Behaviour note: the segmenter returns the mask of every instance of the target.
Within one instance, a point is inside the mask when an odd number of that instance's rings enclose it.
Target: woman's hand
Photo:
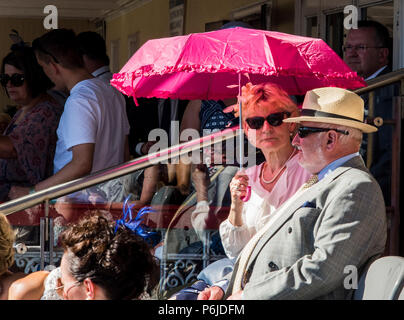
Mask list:
[[[240,171],[236,173],[236,174],[233,178],[230,184],[230,193],[231,191],[232,202],[240,203],[241,205],[242,201],[241,199],[247,195],[248,179],[248,177],[246,173],[242,171]]]
[[[212,287],[207,288],[200,292],[197,298],[197,300],[220,300],[223,298],[224,294],[224,292],[220,287],[216,286],[212,286]]]
[[[230,184],[230,189],[232,201],[230,211],[228,218],[229,222],[235,226],[243,226],[242,212],[243,206],[243,202],[242,198],[246,196],[247,194],[248,180],[248,176],[243,171],[239,171],[233,178]]]

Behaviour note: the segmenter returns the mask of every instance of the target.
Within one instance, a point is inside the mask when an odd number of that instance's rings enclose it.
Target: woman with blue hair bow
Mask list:
[[[37,282],[36,294],[38,295],[37,299],[53,300],[57,299],[70,300],[121,300],[146,299],[152,294],[152,290],[158,282],[159,268],[151,252],[151,247],[148,243],[153,236],[142,223],[142,216],[150,212],[150,208],[142,208],[133,219],[131,209],[125,201],[123,218],[113,221],[108,218],[108,214],[104,214],[99,211],[89,213],[76,223],[68,227],[61,235],[60,239],[64,252],[59,268],[54,269],[48,276],[44,283]],[[10,299],[25,299],[29,293],[28,287],[34,288],[36,284],[28,283],[30,278],[34,281],[35,274],[47,272],[45,270],[29,275],[11,288]],[[19,291],[19,287],[25,286],[24,290]]]
[[[137,299],[144,293],[145,289],[152,289],[158,273],[158,269],[149,247],[142,237],[141,237],[129,227],[127,222],[118,223],[109,221],[101,215],[97,214],[85,218],[62,233],[61,240],[64,251],[60,267],[61,273],[58,283],[57,292],[63,299],[88,300],[120,300]]]

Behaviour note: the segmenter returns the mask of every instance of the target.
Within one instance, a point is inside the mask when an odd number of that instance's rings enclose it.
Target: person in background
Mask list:
[[[56,89],[61,90],[65,88],[70,92],[57,130],[58,138],[56,151],[54,159],[54,175],[32,186],[31,191],[39,191],[64,182],[70,181],[101,170],[120,164],[129,159],[128,142],[129,124],[126,116],[124,99],[119,92],[101,80],[94,78],[85,68],[79,50],[75,33],[71,30],[63,29],[57,29],[48,32],[33,42],[33,47],[38,61],[46,73],[55,84]],[[15,188],[10,190],[10,197],[15,198],[25,195],[30,192],[30,188]],[[77,195],[77,200],[88,202],[87,198],[81,199],[82,195]],[[74,217],[64,217],[69,221]]]
[[[102,80],[109,84],[112,78],[112,74],[109,67],[110,60],[107,54],[105,40],[99,33],[91,31],[85,31],[87,32],[82,32],[77,35],[77,40],[80,52],[83,58],[83,62],[85,67],[87,71],[93,75],[93,76]]]
[[[8,300],[8,295],[9,289],[13,282],[25,276],[25,273],[14,273],[9,270],[14,262],[14,250],[13,246],[14,238],[14,233],[10,224],[7,219],[4,215],[0,213],[0,300]]]
[[[156,276],[159,270],[146,242],[126,225],[111,221],[100,215],[88,215],[62,233],[61,241],[64,252],[61,263],[61,276],[58,289],[64,299],[87,300],[120,300],[137,299],[148,289],[152,289],[156,283]]]
[[[365,21],[358,21],[358,29],[349,29],[344,47],[344,60],[351,69],[355,71],[367,81],[371,80],[391,72],[391,48],[389,32],[387,28],[378,22],[369,20]],[[368,154],[368,140],[366,135],[364,138],[361,147],[360,153],[365,160],[366,164],[380,185],[383,192],[386,205],[390,205],[391,201],[392,139],[392,126],[384,124],[380,127],[377,133],[373,134],[372,152]],[[365,117],[370,118],[370,122],[373,122],[372,118],[380,117],[385,120],[392,119],[393,97],[398,95],[398,88],[396,84],[374,90],[374,97],[373,114],[369,114],[369,95],[365,94],[361,96],[365,102]]]
[[[77,37],[77,41],[80,54],[82,57],[85,69],[94,77],[103,81],[109,86],[113,75],[109,68],[110,60],[107,51],[105,40],[98,32],[90,31],[86,31],[78,34]],[[115,202],[120,202],[126,197],[128,193],[126,180],[130,180],[128,176],[112,180],[87,190],[90,195],[93,202],[110,202],[111,204]],[[124,95],[121,95],[124,97],[126,106],[126,113],[130,129],[128,136],[129,159],[133,157],[133,152],[131,151],[132,139],[135,129],[132,119],[128,117],[131,108],[135,108],[135,106],[132,99]]]
[[[110,212],[106,211],[94,210],[87,211],[76,223],[68,225],[61,235],[60,239],[64,252],[60,265],[50,272],[40,271],[32,273],[14,282],[9,289],[9,299],[16,300],[112,300],[149,299],[158,280],[159,274],[159,268],[153,255],[149,236],[154,236],[142,224],[137,225],[143,215],[150,212],[148,208],[142,208],[134,219],[127,219],[128,205],[125,201],[123,218],[114,221]]]
[[[46,93],[53,85],[37,62],[32,48],[23,45],[17,46],[13,45],[13,50],[2,60],[0,79],[1,84],[9,98],[20,107],[5,130],[0,135],[0,202],[9,200],[8,194],[12,186],[21,187],[28,187],[36,184],[52,175],[53,171],[53,162],[56,146],[57,137],[56,132],[63,107]]]
[[[387,28],[378,22],[369,20],[358,21],[358,28],[354,28],[350,29],[347,35],[345,44],[343,48],[344,54],[344,60],[351,69],[357,72],[359,76],[363,77],[367,81],[377,77],[391,72],[391,68],[389,59],[390,55],[390,37]]]

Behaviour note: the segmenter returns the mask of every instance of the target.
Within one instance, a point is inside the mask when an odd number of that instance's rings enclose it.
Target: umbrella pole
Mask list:
[[[239,99],[239,163],[240,171],[244,170],[243,169],[244,151],[244,136],[242,124],[242,103],[240,97]]]
[[[241,75],[239,72],[238,77],[239,83],[238,87],[239,91],[238,95],[239,113],[239,134],[240,132],[239,139],[239,165],[240,171],[243,171],[244,149],[244,136],[242,124],[242,108],[241,89]]]
[[[244,172],[244,166],[243,168],[244,160],[244,133],[242,123],[242,109],[241,88],[241,74],[239,74],[239,93],[238,97],[239,111],[239,167],[241,172]],[[250,199],[251,193],[251,186],[247,186],[246,193],[247,194],[240,199],[245,202],[246,202]]]
[[[240,97],[239,99],[239,149],[239,161],[240,171],[244,173],[244,166],[243,168],[244,158],[244,134],[242,124],[242,102]],[[251,193],[251,186],[247,186],[246,193],[247,194],[240,199],[245,202],[246,202],[250,199]]]

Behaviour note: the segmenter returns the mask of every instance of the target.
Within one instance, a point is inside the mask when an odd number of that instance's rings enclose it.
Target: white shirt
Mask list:
[[[57,131],[58,138],[54,161],[54,173],[58,172],[68,163],[72,160],[72,147],[78,145],[88,143],[94,143],[95,147],[93,160],[92,173],[124,162],[125,138],[129,133],[129,124],[126,116],[125,101],[123,97],[116,89],[97,78],[82,81],[76,84],[72,89],[69,97],[66,101],[63,113],[61,117]]]
[[[109,67],[107,66],[103,66],[96,70],[92,73],[93,76],[102,80],[103,80],[109,84],[110,84],[110,80],[111,80],[113,75],[110,71]]]
[[[388,66],[386,65],[379,69],[374,73],[370,76],[365,79],[365,81],[367,81],[375,78]]]

